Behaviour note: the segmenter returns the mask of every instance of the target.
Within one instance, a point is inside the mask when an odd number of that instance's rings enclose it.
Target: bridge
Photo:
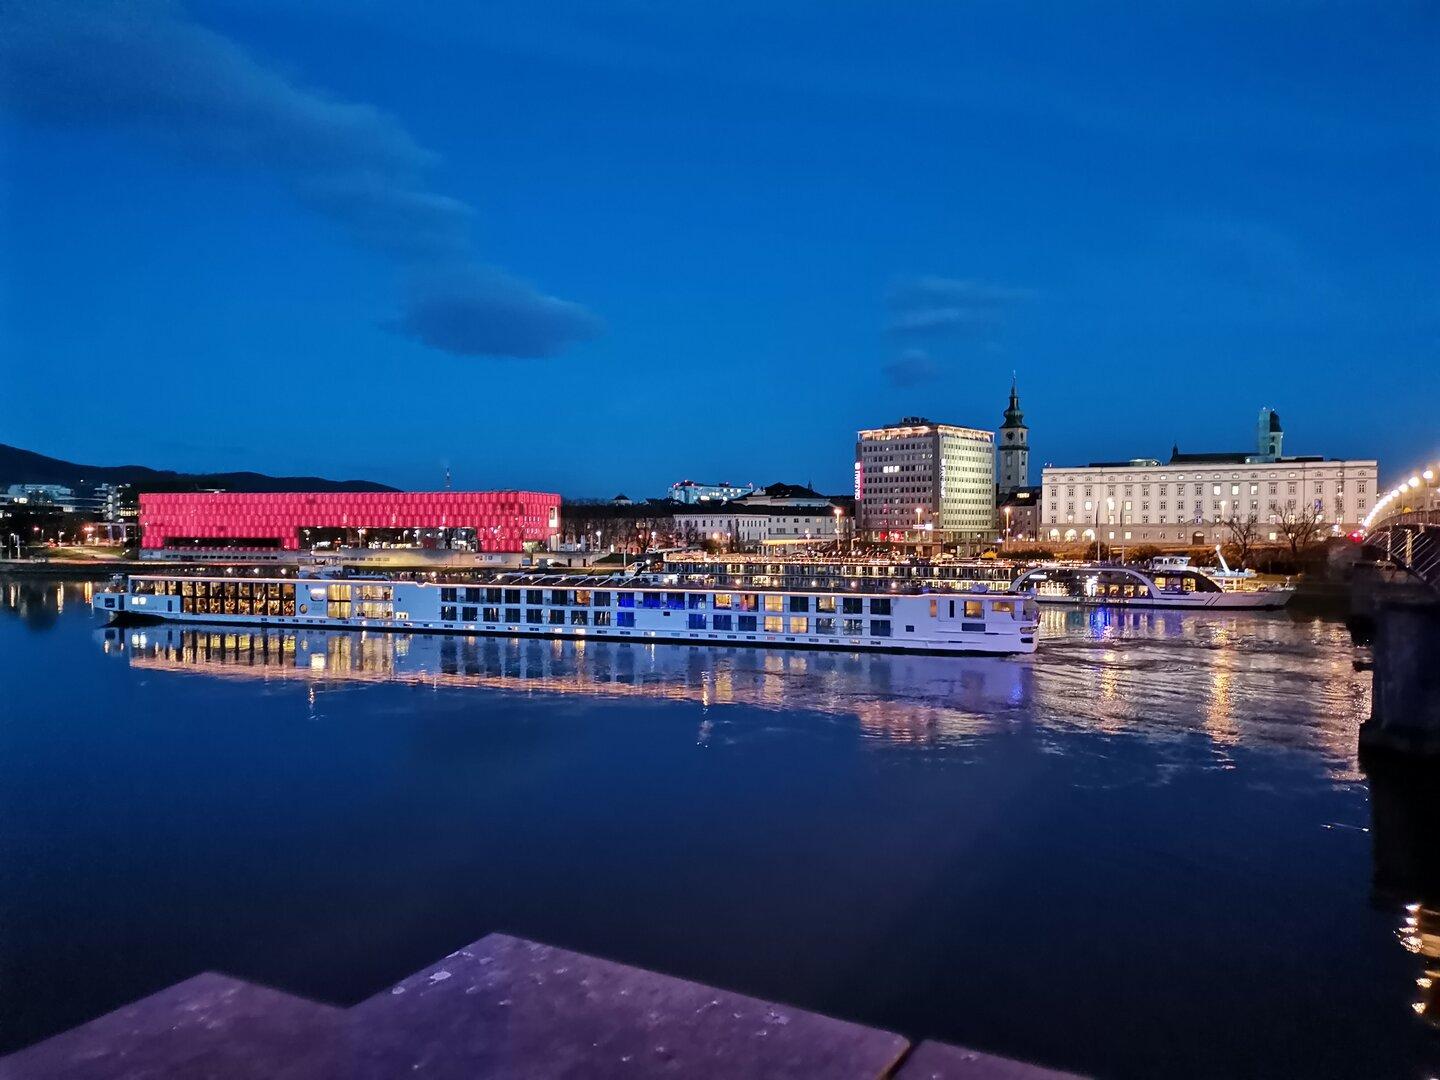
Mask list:
[[[1371,559],[1390,563],[1422,582],[1440,597],[1440,463],[1420,469],[1381,496],[1363,523],[1365,555]]]

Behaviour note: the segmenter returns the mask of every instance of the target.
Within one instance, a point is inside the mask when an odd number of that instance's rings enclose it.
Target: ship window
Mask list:
[[[503,598],[505,604],[519,604],[521,601],[521,590],[517,589],[505,589]]]
[[[964,604],[964,609],[963,613],[964,617],[974,619],[983,618],[984,611],[982,602],[977,600],[967,600]]]
[[[489,623],[496,623],[500,621],[500,609],[497,607],[487,606],[482,611],[481,617],[482,621]]]
[[[616,625],[620,627],[635,627],[635,613],[632,611],[619,611],[616,616]]]
[[[641,597],[641,603],[644,608],[649,609],[658,609],[662,607],[663,597],[661,593],[655,592],[644,592]]]
[[[992,606],[992,611],[996,613],[1001,613],[1013,615],[1015,611],[1014,601],[995,601]]]
[[[597,627],[611,625],[612,619],[611,612],[607,610],[595,610],[593,614],[592,624]]]
[[[821,596],[816,598],[815,609],[818,612],[823,612],[834,613],[836,610],[836,600],[834,596]]]
[[[588,610],[576,608],[570,612],[570,624],[582,626],[588,625]]]
[[[687,595],[687,604],[690,609],[699,609],[705,607],[707,596],[703,593],[691,593]]]
[[[712,616],[714,630],[727,631],[732,629],[733,616],[729,614],[717,614]]]
[[[540,625],[543,621],[543,610],[536,608],[526,608],[526,623],[532,625]]]
[[[808,612],[809,608],[809,598],[805,596],[791,596],[789,599],[789,612]]]
[[[737,629],[741,632],[754,632],[757,628],[757,616],[751,615],[739,615],[737,618]]]
[[[848,636],[860,636],[863,632],[863,620],[858,618],[847,618],[843,620],[843,633]]]
[[[870,623],[870,635],[876,637],[889,637],[891,634],[891,624],[888,619],[880,620],[872,619]]]
[[[706,629],[706,615],[702,613],[692,613],[688,615],[687,628],[693,630],[701,630]]]
[[[548,612],[548,620],[550,625],[563,625],[566,621],[566,612],[562,610],[557,610],[553,609]]]
[[[506,607],[504,613],[505,621],[512,624],[519,623],[521,619],[521,609],[517,607]]]
[[[784,596],[780,594],[765,594],[764,599],[764,610],[768,612],[780,612],[784,610]]]
[[[574,594],[574,604],[578,606],[589,607],[592,601],[591,599],[592,595],[590,590],[576,590]]]
[[[712,602],[712,606],[716,609],[729,609],[732,605],[731,595],[727,593],[718,593],[713,595]]]
[[[607,591],[597,591],[592,594],[592,602],[594,607],[609,607],[611,602],[611,594]]]
[[[567,590],[555,589],[551,591],[550,605],[559,606],[566,606],[570,604],[569,591]]]
[[[635,608],[636,594],[629,592],[622,592],[617,594],[617,605],[621,608]]]
[[[844,614],[861,614],[863,610],[863,599],[856,597],[847,597],[842,599],[842,610]]]
[[[763,628],[766,633],[782,633],[784,621],[783,617],[777,616],[766,616],[764,619]]]
[[[502,595],[503,589],[493,587],[485,589],[485,603],[497,605],[502,602]]]
[[[461,621],[472,622],[476,620],[477,616],[477,608],[473,606],[466,606],[461,608]]]
[[[791,616],[789,620],[789,632],[792,634],[804,634],[808,633],[809,621],[808,617],[798,616]]]
[[[737,600],[737,606],[740,611],[756,611],[758,606],[758,598],[756,594],[750,593],[743,593],[738,595]],[[753,631],[754,627],[752,624],[751,628]]]
[[[877,598],[870,601],[870,613],[873,615],[891,615],[891,602],[889,598]]]
[[[525,599],[527,604],[532,605],[540,605],[544,603],[544,589],[527,589]]]
[[[665,608],[668,610],[683,610],[685,607],[685,593],[665,593]]]
[[[817,617],[815,620],[815,632],[818,634],[830,635],[835,633],[835,628],[836,620],[832,617]]]
[[[464,589],[463,600],[467,603],[478,604],[481,598],[481,590],[477,587],[468,587]]]

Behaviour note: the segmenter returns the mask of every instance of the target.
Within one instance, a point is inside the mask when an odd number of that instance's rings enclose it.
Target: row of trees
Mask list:
[[[1319,507],[1314,504],[1304,506],[1282,507],[1277,512],[1274,530],[1284,542],[1293,558],[1298,558],[1301,553],[1313,546],[1323,537],[1325,526]],[[1261,524],[1254,513],[1243,514],[1236,512],[1223,520],[1222,524],[1228,535],[1228,544],[1235,551],[1239,564],[1246,565],[1264,538]]]

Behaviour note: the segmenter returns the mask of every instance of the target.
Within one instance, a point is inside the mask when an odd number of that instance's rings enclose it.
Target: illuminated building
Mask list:
[[[855,496],[860,530],[876,540],[930,544],[973,539],[992,540],[995,523],[995,435],[989,431],[936,423],[920,417],[907,417],[897,424],[858,432],[855,456]]]
[[[1261,540],[1282,540],[1281,522],[1288,516],[1314,513],[1323,534],[1336,535],[1355,529],[1375,504],[1378,466],[1374,459],[1330,460],[1318,456],[1281,457],[1282,434],[1278,417],[1271,409],[1262,409],[1257,427],[1257,441],[1254,450],[1219,453],[1182,453],[1176,445],[1167,463],[1148,458],[1096,463],[1081,467],[1046,467],[1042,473],[1041,539],[1052,541],[1140,541],[1214,544],[1230,539],[1227,520],[1254,521]]]
[[[142,554],[150,557],[211,552],[262,552],[274,555],[322,546],[362,546],[379,543],[425,547],[453,547],[480,552],[517,552],[547,546],[559,530],[559,495],[523,491],[432,492],[222,493],[141,494],[139,502]]]

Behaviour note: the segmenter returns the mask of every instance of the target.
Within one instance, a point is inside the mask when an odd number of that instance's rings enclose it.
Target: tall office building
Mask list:
[[[919,417],[908,417],[893,426],[858,431],[855,459],[855,497],[860,530],[876,540],[949,543],[971,539],[993,538],[995,523],[995,449],[993,432],[938,423]]]

